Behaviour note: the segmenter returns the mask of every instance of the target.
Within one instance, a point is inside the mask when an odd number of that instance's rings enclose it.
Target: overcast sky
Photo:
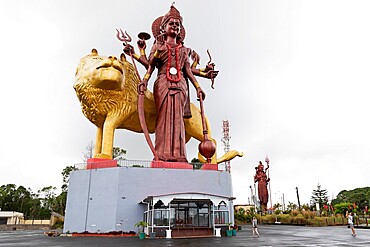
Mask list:
[[[267,154],[270,159],[271,190],[274,205],[284,192],[285,202],[297,202],[295,187],[299,188],[301,203],[308,203],[313,190],[320,183],[332,200],[340,191],[369,186],[370,163],[369,159],[370,141],[369,91],[370,67],[370,1],[313,0],[309,1],[243,0],[211,0],[207,1],[177,0],[175,5],[183,15],[186,34],[185,45],[200,53],[202,67],[208,61],[206,49],[210,49],[216,69],[221,71],[215,82],[215,90],[211,89],[208,80],[198,79],[206,94],[205,110],[211,122],[213,136],[218,142],[218,157],[224,152],[221,140],[223,119],[230,121],[231,148],[244,152],[245,156],[231,161],[235,204],[248,203],[255,167]],[[124,47],[115,37],[116,28],[125,29],[136,41],[137,33],[144,31],[151,33],[152,20],[168,12],[172,1],[143,0],[139,1],[14,0],[1,0],[0,5],[0,64],[2,93],[0,99],[1,112],[0,133],[0,185],[12,183],[36,190],[49,185],[60,187],[62,183],[61,173],[64,167],[82,162],[83,152],[90,141],[95,141],[95,126],[84,117],[73,88],[75,70],[80,58],[95,48],[103,55],[119,55]],[[151,160],[152,156],[143,135],[117,130],[114,145],[127,150],[126,159]],[[189,161],[196,156],[198,143],[192,140],[187,146]],[[192,91],[193,102],[196,94]]]

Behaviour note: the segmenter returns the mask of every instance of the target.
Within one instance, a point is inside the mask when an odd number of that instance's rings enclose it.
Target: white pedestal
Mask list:
[[[170,195],[174,198],[181,194],[185,200],[186,199],[194,196],[190,192],[194,192],[198,194],[200,198],[210,198],[214,197],[219,199],[232,198],[231,174],[223,171],[203,170],[181,169],[140,168],[138,167],[113,167],[109,168],[84,170],[73,171],[70,175],[64,225],[63,232],[95,232],[99,229],[101,233],[108,233],[114,231],[138,231],[138,228],[133,226],[138,222],[142,221],[144,213],[147,209],[147,207],[138,203],[151,196],[156,195]],[[231,201],[227,201],[230,205],[230,210],[229,215],[232,215],[233,206]],[[227,221],[234,222],[233,217]],[[148,184],[153,184],[156,186],[148,186]],[[172,237],[169,232],[167,235]]]
[[[169,239],[173,237],[171,236],[172,234],[171,235],[172,230],[166,230],[166,238]]]
[[[215,228],[215,236],[217,237],[221,237],[221,228]]]

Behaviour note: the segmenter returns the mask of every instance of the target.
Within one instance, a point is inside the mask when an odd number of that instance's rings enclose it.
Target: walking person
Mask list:
[[[354,221],[353,214],[351,213],[348,214],[348,210],[346,215],[348,218],[348,223],[350,228],[352,232],[351,236],[352,234],[352,236],[356,236],[355,230],[354,227]]]
[[[259,236],[258,228],[257,224],[257,220],[256,217],[253,217],[252,222],[252,226],[253,236],[254,238],[256,234],[258,238]]]

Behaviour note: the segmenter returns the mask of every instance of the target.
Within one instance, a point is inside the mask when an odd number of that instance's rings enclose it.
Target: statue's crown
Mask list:
[[[171,18],[175,18],[180,20],[181,24],[182,22],[182,18],[179,11],[172,5],[170,8],[169,12],[165,15],[163,16],[161,24],[163,25],[164,24]]]

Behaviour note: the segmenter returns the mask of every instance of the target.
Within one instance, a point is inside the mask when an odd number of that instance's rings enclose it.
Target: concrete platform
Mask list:
[[[347,226],[327,227],[311,227],[275,225],[259,225],[260,238],[253,238],[252,233],[251,225],[243,226],[243,230],[237,232],[237,236],[231,237],[223,237],[219,238],[215,237],[201,238],[173,239],[145,239],[140,241],[138,237],[124,238],[118,237],[114,238],[92,237],[48,237],[44,235],[42,231],[0,231],[0,246],[23,246],[32,247],[47,246],[51,247],[72,246],[86,247],[97,246],[108,246],[112,247],[119,246],[175,246],[202,246],[206,247],[221,246],[227,247],[230,246],[272,246],[276,247],[291,246],[319,246],[332,247],[348,246],[352,247],[359,246],[370,246],[370,230],[366,229],[356,229],[357,237],[352,237]]]
[[[153,168],[123,167],[113,167],[111,168],[81,170],[72,172],[69,181],[69,187],[65,217],[64,232],[75,233],[89,232],[92,233],[105,233],[117,231],[129,232],[139,230],[134,225],[143,219],[144,213],[148,208],[148,202],[143,200],[150,198],[159,199],[167,206],[175,197],[178,200],[199,200],[204,199],[211,200],[215,207],[219,206],[222,201],[226,206],[229,211],[229,218],[224,220],[227,222],[234,222],[234,217],[231,174],[225,171],[205,170],[175,169]],[[212,228],[213,226],[210,222],[208,227]],[[208,215],[210,220],[211,214]],[[174,219],[170,217],[169,220]]]

